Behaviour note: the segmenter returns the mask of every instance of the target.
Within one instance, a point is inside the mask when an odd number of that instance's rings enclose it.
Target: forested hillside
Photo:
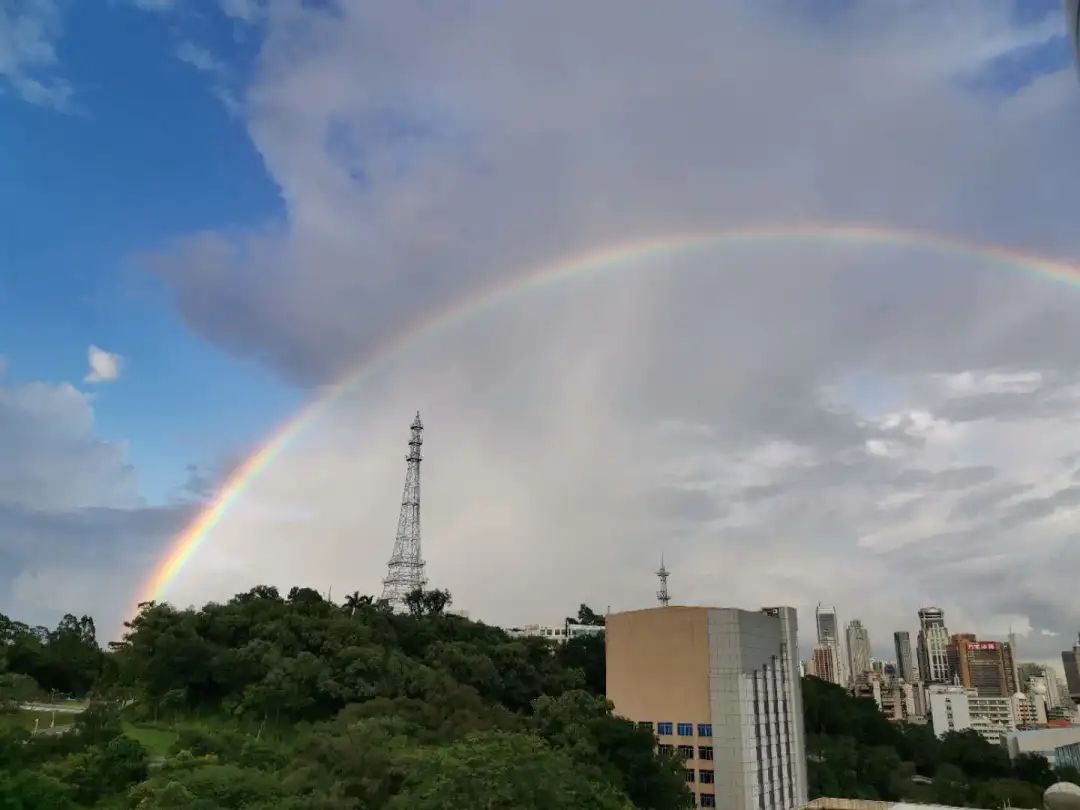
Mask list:
[[[354,593],[339,607],[310,589],[296,588],[283,597],[274,588],[258,587],[227,602],[182,611],[165,604],[145,604],[121,643],[107,655],[95,651],[91,624],[77,655],[59,657],[81,665],[59,675],[50,667],[64,637],[6,622],[6,648],[37,653],[7,656],[8,708],[25,696],[31,676],[43,690],[90,691],[94,701],[68,734],[34,736],[10,721],[0,733],[0,806],[16,808],[119,807],[160,808],[675,808],[691,806],[678,761],[654,755],[651,734],[613,716],[603,697],[603,639],[583,637],[557,649],[538,639],[511,639],[504,631],[446,613],[451,597],[440,590],[412,594],[408,614],[396,614],[375,600]],[[10,695],[18,671],[20,697]]]
[[[294,588],[285,597],[272,587],[258,587],[222,603],[183,611],[166,604],[146,604],[129,625],[124,640],[107,653],[98,648],[91,619],[66,616],[54,631],[0,619],[0,805],[5,810],[60,810],[80,807],[208,810],[222,808],[338,810],[578,808],[673,810],[692,806],[679,760],[654,754],[652,734],[613,716],[604,698],[604,638],[590,635],[557,647],[538,639],[513,639],[500,629],[447,613],[450,595],[442,591],[415,592],[404,615],[368,597],[352,594],[339,607],[310,589]],[[1041,791],[1058,778],[1079,779],[1070,769],[1054,773],[1042,758],[1024,757],[1015,762],[974,733],[954,734],[939,742],[927,726],[893,725],[867,700],[853,698],[840,688],[811,677],[803,681],[811,795],[918,801],[988,808],[1041,806]],[[41,728],[35,736],[20,704],[65,695],[90,699],[71,727]],[[603,622],[583,604],[577,621]],[[57,720],[39,711],[37,722]]]

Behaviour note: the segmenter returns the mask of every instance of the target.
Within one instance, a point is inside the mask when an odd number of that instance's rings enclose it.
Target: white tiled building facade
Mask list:
[[[1007,734],[1017,728],[1012,698],[993,696],[979,696],[976,690],[960,686],[932,685],[929,689],[929,706],[934,733],[940,737],[951,731],[975,730],[991,744],[1002,744]]]

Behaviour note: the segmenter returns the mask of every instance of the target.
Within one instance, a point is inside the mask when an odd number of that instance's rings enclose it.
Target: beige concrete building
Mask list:
[[[727,810],[793,810],[806,803],[807,782],[801,693],[798,670],[797,619],[793,607],[767,608],[757,612],[720,608],[670,606],[608,615],[606,632],[607,694],[618,715],[652,728],[659,746],[685,755],[688,780],[699,807],[718,807]]]

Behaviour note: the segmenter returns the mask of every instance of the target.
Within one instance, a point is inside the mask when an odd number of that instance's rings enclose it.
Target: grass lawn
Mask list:
[[[137,725],[129,722],[123,722],[123,730],[126,735],[136,740],[149,750],[150,754],[154,756],[166,756],[168,749],[178,736],[176,732],[170,729],[157,727]]]

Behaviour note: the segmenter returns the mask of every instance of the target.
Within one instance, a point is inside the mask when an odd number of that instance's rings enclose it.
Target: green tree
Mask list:
[[[1017,780],[1033,784],[1045,789],[1058,780],[1054,771],[1045,757],[1036,754],[1020,753],[1012,763],[1014,774]]]
[[[1059,781],[1070,782],[1074,784],[1080,784],[1080,770],[1070,765],[1058,765],[1055,769],[1055,781]]]
[[[999,778],[1003,775],[1011,772],[1008,756],[1002,747],[990,744],[976,731],[969,729],[964,731],[946,733],[942,739],[940,754],[942,762],[955,765],[968,777],[980,780]]]
[[[936,803],[952,806],[965,806],[968,787],[967,779],[963,771],[957,765],[946,763],[939,766],[933,777],[933,796]]]
[[[182,802],[179,806],[195,808],[243,808],[275,806],[284,795],[282,780],[276,773],[233,765],[209,764],[185,770],[171,770],[138,785],[130,793],[132,803],[140,809],[163,810],[177,806],[169,802]]]
[[[24,770],[12,772],[0,771],[0,806],[7,810],[68,810],[76,807],[72,799],[73,791],[60,780],[34,771]]]
[[[654,754],[655,739],[649,730],[637,728],[627,720],[613,716],[611,704],[603,698],[581,690],[573,690],[556,697],[543,696],[534,701],[531,726],[540,737],[575,761],[594,767],[605,779],[625,793],[635,806],[643,808],[675,808],[692,806],[692,797],[687,788],[681,763],[675,759]]]
[[[583,603],[579,605],[579,610],[576,617],[566,617],[566,624],[577,624],[593,626],[605,626],[605,616],[596,613],[587,605]]]
[[[972,799],[974,804],[979,807],[992,808],[1036,808],[1042,805],[1042,789],[1031,783],[1014,779],[993,779],[974,786],[972,792]]]
[[[445,610],[452,602],[452,598],[448,590],[425,590],[421,588],[417,588],[407,594],[405,598],[405,603],[410,615],[414,617],[427,616],[435,616],[443,614]]]
[[[585,687],[594,694],[603,695],[606,691],[606,672],[605,639],[602,634],[588,634],[572,638],[558,648],[557,656],[562,665],[569,669],[578,669],[583,673]]]
[[[633,805],[611,785],[596,779],[569,756],[553,750],[532,735],[501,732],[491,732],[463,740],[446,747],[420,749],[408,756],[402,791],[387,804],[391,810],[443,810],[447,808],[484,808],[491,810],[632,810]]]

